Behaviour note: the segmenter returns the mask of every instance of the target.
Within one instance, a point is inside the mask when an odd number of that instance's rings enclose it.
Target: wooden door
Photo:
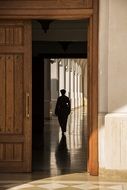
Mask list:
[[[15,20],[11,21],[1,20],[0,23],[0,171],[5,172],[27,172],[31,171],[31,159],[32,161],[31,152],[31,145],[32,117],[31,92],[32,94],[31,85],[31,77],[32,73],[31,68],[31,45],[32,41],[31,34],[31,22],[27,21],[17,21]]]

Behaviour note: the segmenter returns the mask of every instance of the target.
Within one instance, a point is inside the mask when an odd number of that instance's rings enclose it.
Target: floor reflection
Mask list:
[[[55,153],[56,159],[56,163],[57,167],[60,171],[61,174],[65,174],[67,169],[68,171],[70,168],[70,163],[71,165],[70,158],[70,153],[67,147],[66,138],[66,136],[64,135],[62,135],[61,139],[58,145]]]
[[[38,130],[34,130],[33,139],[33,171],[42,171],[50,176],[65,174],[67,174],[75,172],[83,172],[86,170],[87,156],[87,120],[86,115],[84,112],[83,108],[79,109],[74,110],[76,111],[72,111],[68,119],[67,130],[66,134],[62,135],[57,118],[58,117],[52,117],[52,120],[44,122],[44,126],[43,130]],[[43,133],[39,132],[43,131]],[[34,128],[36,127],[35,125]]]

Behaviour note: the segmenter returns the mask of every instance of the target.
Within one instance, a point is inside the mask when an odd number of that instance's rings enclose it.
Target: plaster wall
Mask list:
[[[109,52],[108,73],[108,95],[109,99],[108,104],[108,112],[123,113],[127,113],[127,90],[126,86],[127,78],[127,31],[127,1],[125,0],[111,0],[109,6],[110,4],[109,11]]]
[[[126,12],[127,4],[127,0],[100,0],[99,26],[99,167],[104,169],[117,170],[123,171],[127,170],[127,145],[126,141],[127,137],[127,90],[126,86],[127,80],[127,55],[126,51],[127,47],[127,10]]]

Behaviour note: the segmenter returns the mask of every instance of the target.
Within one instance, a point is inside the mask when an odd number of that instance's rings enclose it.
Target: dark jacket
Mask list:
[[[71,110],[70,101],[68,97],[64,95],[63,95],[59,97],[58,97],[55,110],[55,114],[58,116],[61,115],[65,115],[63,114],[68,115],[69,115]]]

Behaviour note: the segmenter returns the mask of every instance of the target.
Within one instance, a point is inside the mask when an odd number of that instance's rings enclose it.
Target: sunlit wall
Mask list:
[[[127,137],[127,86],[126,88],[127,80],[127,34],[127,0],[100,0],[99,17],[99,162],[100,168],[106,169],[123,171],[127,171],[127,145],[126,141]]]

